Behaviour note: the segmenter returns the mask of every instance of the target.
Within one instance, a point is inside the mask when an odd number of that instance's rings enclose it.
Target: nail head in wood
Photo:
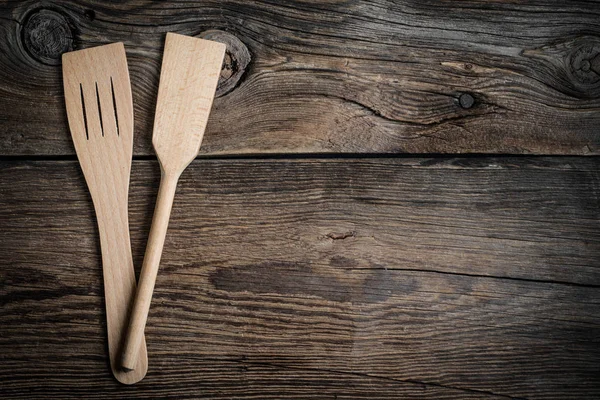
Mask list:
[[[470,94],[466,93],[464,93],[459,96],[459,105],[464,109],[469,109],[474,106],[475,101],[474,97]]]

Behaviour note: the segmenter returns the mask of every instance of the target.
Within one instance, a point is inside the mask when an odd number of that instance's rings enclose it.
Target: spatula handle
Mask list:
[[[137,290],[130,319],[129,327],[123,348],[122,367],[126,369],[135,369],[141,342],[144,337],[144,332],[163,249],[178,179],[179,175],[167,175],[163,171],[153,218]]]
[[[107,324],[109,352],[111,367],[116,378],[122,383],[131,384],[138,382],[145,376],[148,367],[146,347],[143,333],[136,343],[136,352],[129,361],[136,369],[130,372],[122,371],[120,367],[120,344],[128,326],[129,308],[133,300],[136,289],[135,276],[131,251],[126,203],[122,201],[111,204],[107,202],[95,203],[101,245]]]

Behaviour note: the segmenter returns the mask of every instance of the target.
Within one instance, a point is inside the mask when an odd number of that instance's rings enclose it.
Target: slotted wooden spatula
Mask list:
[[[69,126],[79,161],[92,197],[99,229],[102,258],[110,361],[114,376],[122,383],[131,384],[141,380],[147,372],[147,356],[145,340],[142,336],[137,343],[137,351],[131,362],[135,370],[127,372],[120,367],[121,342],[126,330],[136,285],[130,243],[127,203],[133,141],[133,114],[132,97],[125,51],[122,42],[63,54],[62,60],[65,97]]]
[[[164,50],[152,140],[161,168],[161,180],[156,205],[129,327],[123,353],[122,366],[127,369],[134,369],[142,340],[162,252],[173,201],[179,176],[198,154],[217,86],[226,46],[220,43],[174,34],[168,32]]]

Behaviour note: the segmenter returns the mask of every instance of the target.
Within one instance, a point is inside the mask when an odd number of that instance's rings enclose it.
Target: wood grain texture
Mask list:
[[[199,153],[215,94],[226,47],[222,43],[180,35],[167,33],[162,61],[161,78],[157,98],[156,112],[152,139],[152,143],[163,171],[166,175],[179,176],[189,163],[193,161]]]
[[[4,399],[61,398],[249,398],[588,399],[600,397],[600,170],[597,158],[545,158],[389,159],[336,160],[196,160],[182,175],[146,333],[151,365],[147,377],[136,387],[120,387],[108,374],[104,332],[100,256],[92,206],[75,161],[4,161],[0,163],[0,300],[0,396]],[[134,263],[140,266],[160,174],[156,161],[134,161],[129,201]]]
[[[472,1],[450,2],[428,1],[341,1],[311,2],[237,1],[159,2],[133,1],[110,3],[97,1],[23,2],[2,0],[0,11],[0,31],[5,38],[0,46],[0,154],[37,154],[64,155],[73,153],[66,128],[57,60],[61,52],[123,40],[127,48],[133,84],[136,119],[135,155],[151,154],[151,129],[165,32],[201,36],[207,31],[221,30],[230,47],[222,74],[224,95],[216,100],[202,151],[206,154],[277,153],[470,153],[600,154],[600,7],[596,1]]]

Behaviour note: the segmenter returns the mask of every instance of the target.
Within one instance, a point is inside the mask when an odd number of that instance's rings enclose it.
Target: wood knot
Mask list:
[[[218,30],[210,30],[202,32],[199,36],[204,39],[224,43],[227,47],[224,62],[222,68],[221,73],[216,92],[216,97],[222,96],[233,90],[240,82],[251,60],[251,55],[244,43],[235,36],[226,32]]]
[[[562,92],[581,99],[591,99],[600,97],[600,37],[587,35],[572,38],[553,43],[539,48],[524,50],[523,55],[535,58],[534,73],[538,79]]]
[[[46,9],[38,9],[33,11],[27,16],[22,28],[22,40],[24,47],[30,56],[41,63],[48,65],[60,65],[61,61],[61,56],[64,52],[73,51],[73,33],[69,23],[66,17],[57,11]]]
[[[569,71],[574,78],[583,85],[593,85],[600,82],[600,44],[596,43],[583,43],[572,51],[568,60],[569,66]]]

